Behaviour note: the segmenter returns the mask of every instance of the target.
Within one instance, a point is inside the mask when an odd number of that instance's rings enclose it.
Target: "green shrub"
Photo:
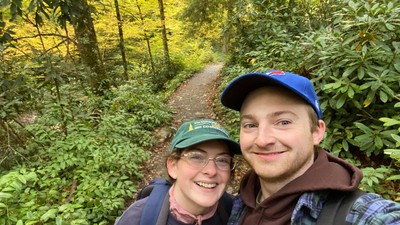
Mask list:
[[[400,71],[399,44],[392,40],[399,35],[400,25],[397,15],[400,5],[395,6],[391,3],[365,3],[348,1],[348,5],[336,13],[335,26],[316,33],[310,38],[311,42],[306,43],[308,54],[305,58],[312,58],[310,67],[321,99],[321,103],[328,126],[328,137],[324,143],[325,146],[333,146],[332,151],[343,156],[350,157],[352,148],[357,147],[368,156],[382,154],[384,146],[393,147],[394,143],[390,136],[397,131],[383,129],[378,119],[383,115],[396,115],[394,108],[394,101],[399,90],[398,75]],[[352,115],[350,121],[348,115]]]
[[[397,166],[400,166],[400,148],[399,150],[400,144],[400,134],[399,136],[400,130],[400,115],[398,115],[393,118],[380,118],[380,121],[384,122],[383,126],[386,127],[393,127],[393,126],[397,127],[397,133],[391,135],[396,144],[395,143],[395,148],[391,148],[387,149],[384,150],[384,153],[388,155],[393,159],[394,159]],[[400,180],[400,176],[399,169],[392,174],[392,175],[387,178],[387,180],[398,182]],[[400,192],[398,191],[397,190],[396,196],[397,196],[395,200],[399,201],[400,199]],[[400,107],[400,103],[397,103],[394,107],[399,108]]]
[[[133,83],[128,83],[120,88],[111,90],[106,96],[89,98],[82,96],[80,92],[73,92],[67,86],[63,86],[63,93],[69,93],[70,100],[57,104],[53,103],[50,95],[44,98],[47,102],[40,115],[33,124],[27,125],[26,129],[35,137],[28,141],[26,147],[31,153],[25,157],[25,166],[33,171],[35,176],[29,173],[29,185],[23,185],[16,191],[6,193],[7,201],[3,203],[7,210],[0,217],[4,224],[15,224],[19,223],[28,224],[107,224],[121,214],[124,208],[126,199],[131,198],[136,189],[134,183],[142,178],[141,167],[150,154],[147,150],[154,144],[150,133],[156,128],[170,121],[171,115],[166,106],[146,86]],[[23,177],[12,172],[5,172],[2,178],[15,177],[23,183]]]
[[[17,212],[15,212],[20,206],[21,195],[28,191],[28,193],[30,188],[38,179],[36,173],[32,171],[28,171],[26,168],[22,167],[19,170],[2,171],[0,179],[0,224],[17,224],[18,218],[11,220],[7,219],[13,216]]]

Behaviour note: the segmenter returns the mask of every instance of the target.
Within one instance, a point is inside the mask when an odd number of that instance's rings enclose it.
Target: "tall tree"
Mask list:
[[[164,52],[164,59],[168,66],[169,66],[170,62],[169,52],[168,47],[168,42],[166,29],[165,22],[164,5],[163,0],[158,0],[159,9],[160,13],[161,27],[163,44]]]
[[[153,74],[155,73],[155,69],[154,62],[151,50],[150,37],[149,37],[145,28],[144,19],[144,17],[142,13],[141,7],[138,1],[139,0],[136,0],[136,5],[138,9],[139,15],[140,21],[141,19],[141,24],[143,28],[143,35],[146,42],[147,50],[148,52],[151,65],[152,72]]]
[[[124,76],[125,80],[128,80],[127,67],[127,62],[126,58],[124,41],[123,28],[122,29],[123,22],[121,19],[120,11],[119,8],[119,4],[118,0],[114,0],[115,7],[117,20],[118,20],[118,29],[120,42],[119,43],[119,48],[121,53],[123,64],[124,72]]]
[[[66,28],[66,22],[70,22],[74,29],[77,41],[78,49],[82,62],[93,70],[90,79],[90,83],[93,91],[98,94],[102,94],[104,89],[108,89],[110,87],[106,75],[105,70],[99,49],[96,33],[94,28],[92,16],[91,15],[94,10],[91,6],[88,5],[87,0],[67,0],[63,1],[51,0],[51,4],[48,5],[54,9],[60,8],[59,20],[62,27]]]
[[[41,1],[31,0],[28,9],[30,11],[34,11],[35,15],[35,21],[37,25],[43,25],[43,16],[49,18],[51,16],[47,13],[51,10],[57,18],[59,25],[66,30],[67,21],[71,24],[74,30],[77,43],[77,48],[82,63],[86,65],[91,69],[91,73],[89,79],[91,87],[94,93],[102,94],[103,90],[109,88],[109,83],[107,80],[105,69],[103,63],[99,50],[97,38],[93,23],[93,20],[91,15],[94,11],[93,7],[89,6],[86,0],[53,0]],[[22,0],[15,0],[9,2],[11,14],[13,19],[23,15]]]

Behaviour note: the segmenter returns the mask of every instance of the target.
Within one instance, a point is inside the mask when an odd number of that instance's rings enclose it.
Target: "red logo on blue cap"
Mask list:
[[[286,73],[284,71],[278,70],[270,70],[269,72],[268,70],[266,74],[269,75],[283,75]]]

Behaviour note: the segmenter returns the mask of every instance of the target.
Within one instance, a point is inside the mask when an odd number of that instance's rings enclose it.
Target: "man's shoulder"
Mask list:
[[[346,219],[351,224],[364,224],[389,225],[400,224],[400,203],[385,199],[381,195],[370,193],[365,193],[357,198],[352,205]],[[296,206],[292,219],[292,221],[302,221],[307,220],[309,221],[316,220],[319,216],[329,196],[334,191],[318,191],[314,192],[308,192],[303,194],[300,198]],[[304,211],[306,207],[308,210]],[[300,213],[301,210],[304,213]]]
[[[386,210],[400,210],[400,203],[390,200],[384,198],[380,195],[372,193],[366,193],[366,194],[359,197],[355,202],[352,208],[355,209],[367,208],[372,212]]]
[[[358,198],[353,205],[349,214],[348,219],[354,224],[358,224],[362,223],[367,224],[400,224],[400,203],[395,202],[384,198],[380,195],[371,193],[366,193],[366,194]]]

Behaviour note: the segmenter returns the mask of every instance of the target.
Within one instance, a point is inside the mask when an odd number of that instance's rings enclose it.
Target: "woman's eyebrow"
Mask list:
[[[192,151],[205,152],[204,150],[198,147],[191,147],[193,146],[189,147],[188,146],[187,150]]]
[[[206,154],[208,153],[204,150],[200,148],[196,147],[189,147],[188,146],[187,151],[193,152],[197,152],[206,153]],[[230,152],[228,151],[226,152],[222,152],[217,154],[217,156],[222,155],[230,155]]]

